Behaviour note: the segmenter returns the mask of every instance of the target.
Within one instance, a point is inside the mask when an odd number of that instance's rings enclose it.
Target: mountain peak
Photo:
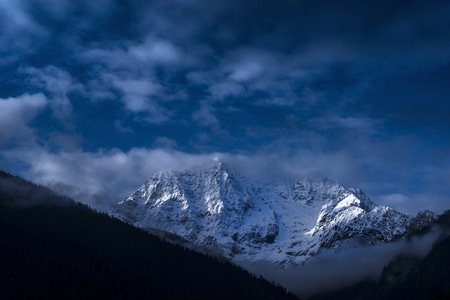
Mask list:
[[[336,249],[344,245],[346,240],[352,239],[369,244],[391,241],[405,235],[412,226],[421,227],[426,225],[431,218],[425,217],[420,218],[421,222],[415,222],[412,217],[375,204],[359,189],[346,188],[327,178],[298,180],[291,184],[277,183],[259,183],[248,181],[243,175],[228,170],[220,158],[215,157],[205,166],[183,172],[175,172],[170,176],[154,176],[125,200],[119,203],[111,213],[116,216],[139,227],[150,230],[162,230],[181,237],[199,247],[211,251],[219,251],[227,258],[234,260],[245,260],[250,261],[267,260],[283,266],[303,264],[323,249]]]
[[[215,168],[220,169],[224,168],[224,164],[222,160],[218,157],[215,157],[211,160],[210,165],[211,167]]]
[[[223,161],[223,160],[216,156],[212,159],[211,159],[208,165],[208,167],[213,169],[220,170],[226,170],[228,169],[226,165]]]

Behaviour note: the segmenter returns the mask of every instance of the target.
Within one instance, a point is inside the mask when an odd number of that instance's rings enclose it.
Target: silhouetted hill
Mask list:
[[[276,286],[261,278],[257,278],[236,266],[165,242],[141,230],[102,213],[95,212],[86,206],[56,194],[45,188],[6,173],[0,172],[0,299],[81,299],[85,298],[128,299],[297,299],[292,294],[288,294],[282,286]]]

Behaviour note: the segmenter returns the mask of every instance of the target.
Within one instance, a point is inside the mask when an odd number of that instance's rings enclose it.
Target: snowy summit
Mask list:
[[[162,231],[181,237],[200,249],[220,254],[233,261],[254,261],[265,260],[285,267],[303,264],[324,249],[338,249],[350,241],[365,244],[373,244],[392,241],[422,227],[429,225],[436,216],[432,213],[420,213],[414,217],[396,211],[388,207],[375,205],[360,189],[346,188],[329,179],[309,179],[297,180],[289,184],[252,182],[229,169],[219,159],[215,159],[203,169],[195,169],[178,172],[161,172],[154,175],[143,185],[126,199],[116,205],[111,214],[123,220],[150,231]]]

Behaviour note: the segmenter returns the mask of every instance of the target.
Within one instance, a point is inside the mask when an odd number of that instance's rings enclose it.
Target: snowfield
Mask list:
[[[348,241],[369,245],[387,242],[403,237],[412,230],[429,225],[436,217],[435,213],[427,212],[414,217],[398,212],[390,208],[376,205],[360,189],[346,188],[329,179],[304,179],[289,183],[271,183],[251,182],[243,176],[232,172],[220,160],[215,160],[206,167],[178,172],[161,172],[153,176],[143,185],[126,199],[116,205],[110,214],[127,222],[151,231],[164,231],[182,238],[200,249],[218,253],[233,261],[268,261],[283,267],[303,265],[322,250],[333,249],[337,251]]]

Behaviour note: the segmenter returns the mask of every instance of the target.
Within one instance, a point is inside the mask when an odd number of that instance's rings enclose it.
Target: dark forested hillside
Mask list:
[[[69,299],[96,298],[125,299],[296,299],[293,295],[287,293],[282,287],[273,285],[261,278],[257,278],[235,266],[170,244],[139,229],[104,214],[93,211],[86,206],[55,194],[45,188],[1,172],[0,181],[0,299]]]
[[[432,250],[422,259],[415,257],[401,256],[396,258],[385,267],[378,281],[363,281],[341,290],[321,295],[317,295],[311,299],[331,299],[335,300],[342,299],[404,299],[450,299],[450,235],[450,211],[447,211],[438,218],[437,223],[442,228],[442,236],[433,246]]]

